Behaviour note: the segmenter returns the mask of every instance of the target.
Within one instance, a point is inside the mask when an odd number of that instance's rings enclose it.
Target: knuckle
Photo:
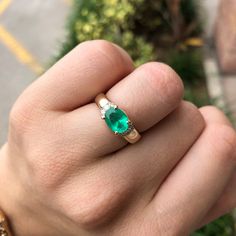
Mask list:
[[[163,206],[158,206],[159,208],[157,211],[157,221],[156,219],[157,226],[157,230],[158,234],[156,235],[171,236],[178,236],[187,235],[187,232],[189,232],[189,229],[187,229],[188,227],[183,220],[179,220],[183,218],[181,215],[181,211],[179,206],[175,207],[172,206],[171,209],[167,208]]]
[[[116,45],[108,41],[104,40],[90,40],[92,41],[87,41],[80,44],[78,47],[79,50],[84,50],[87,52],[91,52],[97,60],[102,60],[103,63],[108,63],[110,68],[117,70],[117,68],[122,68],[125,74],[130,73],[133,69],[133,64],[131,59],[129,55],[123,49]]]
[[[181,104],[183,110],[186,115],[190,116],[191,119],[196,117],[198,119],[203,119],[201,114],[198,109],[193,103],[186,101],[182,101]]]
[[[224,123],[224,124],[229,126],[232,127],[232,125],[228,118],[226,116],[223,111],[214,106],[204,106],[199,109],[203,115],[207,122],[212,122],[221,124]]]
[[[83,47],[86,49],[91,48],[93,50],[95,50],[99,48],[100,49],[104,52],[110,53],[108,52],[114,52],[114,49],[113,44],[105,40],[92,40],[83,42],[79,45],[80,48]]]
[[[35,148],[27,153],[27,163],[29,167],[32,172],[31,174],[31,178],[33,181],[39,192],[45,193],[49,193],[53,191],[65,181],[65,176],[69,175],[70,170],[67,163],[71,158],[70,154],[64,153],[59,153],[54,146],[54,151],[47,148],[47,152],[46,152],[40,148]],[[57,160],[60,159],[60,161]]]
[[[130,189],[126,184],[115,184],[111,181],[103,178],[101,175],[98,182],[98,176],[95,178],[89,178],[83,179],[82,183],[84,187],[76,192],[71,192],[71,185],[65,196],[65,189],[61,190],[62,194],[62,198],[60,198],[59,203],[66,212],[65,212],[68,217],[85,229],[89,229],[96,228],[103,225],[112,220],[123,206],[129,197]]]
[[[213,125],[209,125],[208,129],[209,133],[208,134],[210,137],[215,150],[222,159],[227,161],[231,161],[231,160],[236,163],[236,134],[235,130],[231,127],[227,125],[217,124],[211,124]]]
[[[222,113],[217,107],[209,105],[203,107],[201,107],[200,110],[209,112],[218,113]]]
[[[26,102],[30,99],[29,98],[26,94],[26,97],[23,93],[22,95],[16,102],[12,108],[9,115],[9,123],[10,133],[9,131],[10,136],[9,137],[14,139],[15,142],[18,143],[21,141],[26,144],[27,143],[22,140],[26,140],[30,141],[31,135],[35,135],[39,131],[44,119],[46,120],[47,116],[45,115],[45,111],[39,108],[32,102]]]
[[[184,90],[183,83],[182,81],[175,71],[169,66],[165,64],[157,62],[150,62],[141,66],[140,69],[143,70],[146,76],[149,80],[150,85],[156,90],[158,90],[162,92],[158,94],[163,94],[161,98],[163,102],[169,105],[173,106],[174,104],[178,104],[181,99],[182,99]]]
[[[110,189],[105,189],[100,193],[98,194],[95,190],[92,194],[91,191],[86,198],[91,200],[90,204],[82,201],[81,208],[77,217],[77,221],[82,225],[87,228],[88,227],[94,227],[103,223],[107,219],[111,217],[112,211],[114,209],[114,205],[117,205],[116,200],[117,202],[117,196],[114,190],[115,189],[109,188]]]
[[[190,102],[184,101],[182,101],[180,107],[180,108],[182,111],[184,117],[193,124],[194,124],[194,128],[196,128],[202,131],[205,126],[205,122],[204,119],[199,110],[195,105]]]
[[[79,156],[75,154],[69,149],[65,148],[66,143],[60,127],[57,120],[53,120],[50,113],[46,115],[35,110],[21,102],[18,102],[13,108],[10,115],[10,142],[15,144],[24,159],[24,161],[27,166],[28,172],[24,174],[31,180],[40,192],[49,192],[57,186],[62,180],[66,172],[69,169],[68,164],[73,164],[71,160],[72,152],[77,160]],[[52,119],[54,123],[51,122]]]
[[[9,117],[9,123],[11,131],[15,131],[14,132],[22,135],[28,131],[31,127],[31,125],[33,122],[32,112],[33,112],[30,106],[25,105],[25,104],[20,102],[16,102],[12,109],[11,109]]]

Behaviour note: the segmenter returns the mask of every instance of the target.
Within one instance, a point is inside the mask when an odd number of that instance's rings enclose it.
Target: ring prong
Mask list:
[[[104,119],[105,119],[105,115],[102,115],[101,118]]]
[[[118,135],[118,133],[119,132],[115,131],[115,135]]]

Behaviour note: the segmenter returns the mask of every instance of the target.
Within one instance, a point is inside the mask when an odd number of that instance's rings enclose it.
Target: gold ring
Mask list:
[[[135,128],[133,124],[130,120],[126,113],[122,110],[116,105],[109,101],[104,94],[99,94],[95,99],[95,101],[101,113],[101,118],[104,119],[107,125],[112,131],[114,133],[117,135],[121,136],[128,141],[128,142],[133,144],[140,140],[141,136],[137,130]]]

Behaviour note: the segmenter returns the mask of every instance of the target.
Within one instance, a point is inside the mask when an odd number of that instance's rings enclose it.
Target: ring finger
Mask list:
[[[169,67],[163,64],[153,62],[141,66],[128,76],[119,82],[108,91],[107,95],[108,99],[125,111],[139,132],[143,132],[149,129],[175,109],[180,102],[183,92],[183,86],[181,81],[177,74]],[[74,140],[78,143],[78,151],[81,150],[89,156],[101,156],[115,151],[123,147],[126,143],[122,138],[114,135],[108,128],[105,123],[100,117],[100,113],[95,103],[92,103],[82,107],[70,113],[66,114],[66,124],[71,125],[71,127],[66,130],[74,130],[73,134],[68,134],[68,138]],[[81,148],[80,144],[84,145]]]

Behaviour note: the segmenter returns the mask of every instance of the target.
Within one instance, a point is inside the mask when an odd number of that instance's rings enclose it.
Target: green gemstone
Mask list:
[[[110,107],[105,113],[105,119],[106,123],[111,130],[116,133],[120,134],[124,133],[128,130],[129,126],[128,122],[128,118],[127,116],[121,109]]]

